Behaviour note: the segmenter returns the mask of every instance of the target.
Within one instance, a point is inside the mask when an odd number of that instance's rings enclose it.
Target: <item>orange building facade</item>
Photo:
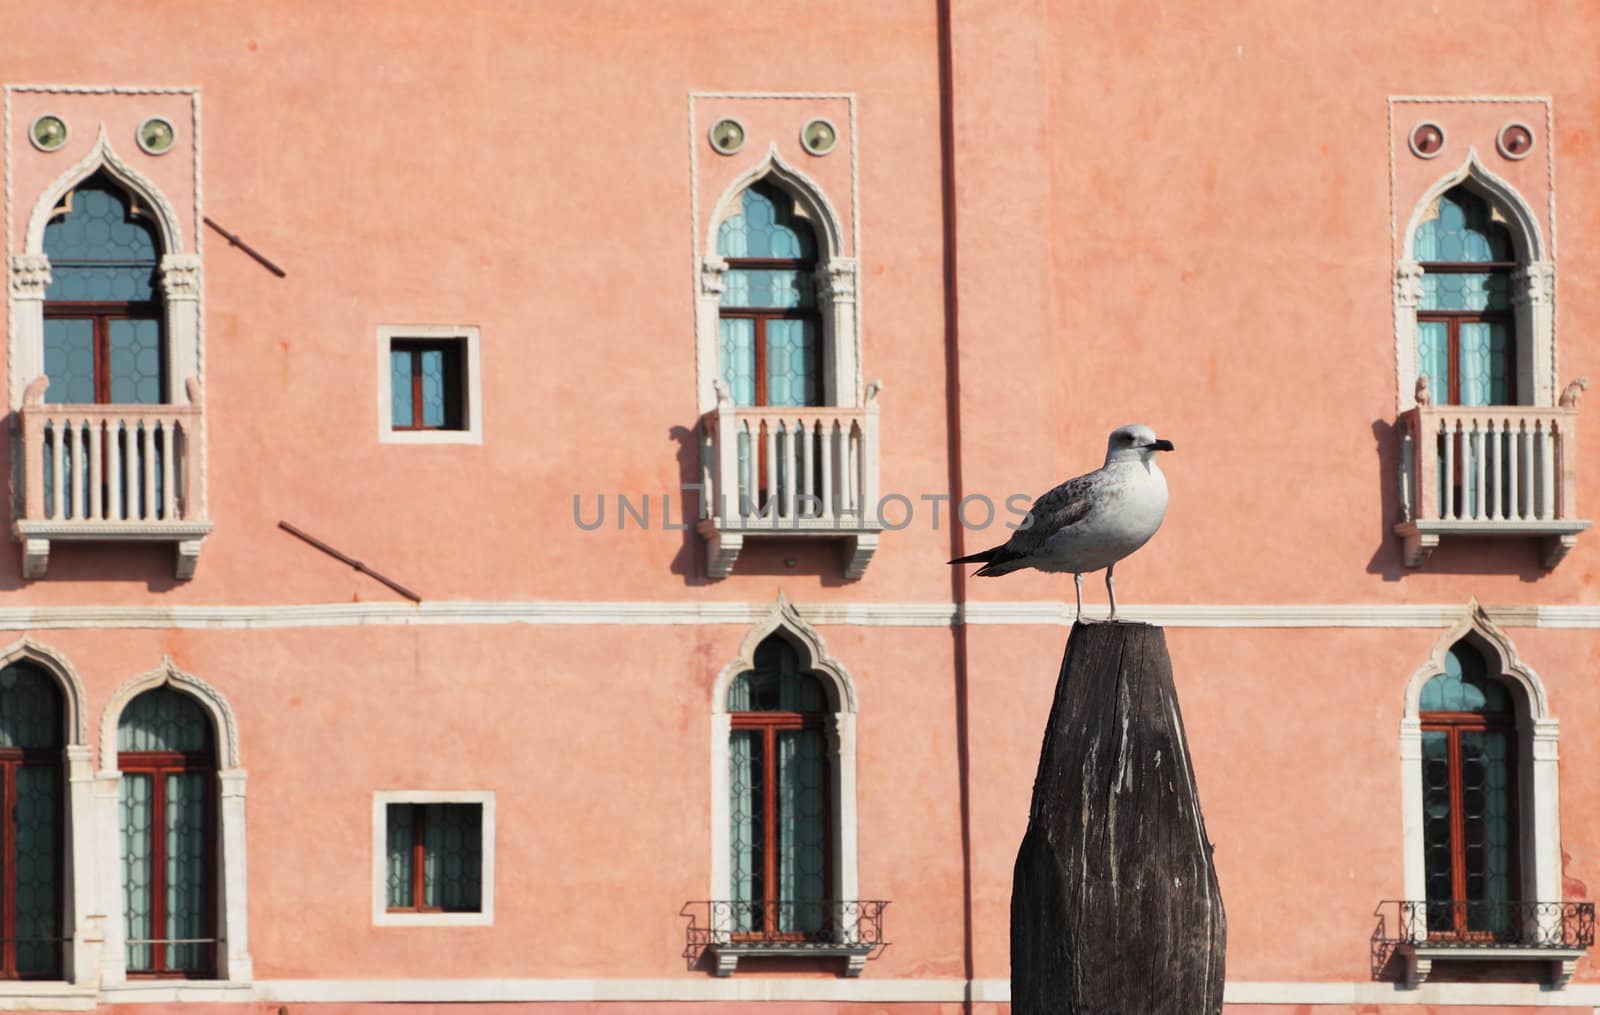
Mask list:
[[[1581,451],[1600,278],[1600,20],[1582,5],[822,3],[801,6],[617,3],[12,5],[0,43],[4,113],[11,548],[0,571],[0,1009],[346,1013],[413,1001],[463,1011],[1006,1012],[1011,870],[1071,610],[1071,576],[970,577],[943,562],[1005,540],[1037,493],[1097,465],[1111,428],[1143,421],[1174,442],[1165,528],[1118,571],[1121,614],[1165,626],[1228,920],[1227,1012],[1537,1012],[1600,1009],[1591,884],[1600,878],[1600,612],[1596,458]],[[1085,613],[1106,614],[1097,575]]]

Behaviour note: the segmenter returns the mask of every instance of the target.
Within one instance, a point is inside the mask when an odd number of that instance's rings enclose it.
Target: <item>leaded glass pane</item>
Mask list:
[[[777,187],[763,183],[756,183],[746,189],[741,197],[741,212],[723,222],[718,231],[717,253],[724,258],[772,258],[814,261],[816,254],[815,239],[811,227],[797,216],[793,198]]]
[[[14,892],[16,925],[16,964],[19,975],[47,975],[59,966],[61,924],[61,846],[58,836],[61,801],[60,769],[54,765],[24,765],[17,768],[15,809],[16,861],[13,880],[8,879],[8,886]]]
[[[723,318],[719,323],[722,378],[728,386],[735,406],[750,406],[755,404],[755,320],[747,318]]]
[[[154,948],[147,942],[153,937],[152,862],[152,805],[151,800],[152,776],[145,774],[123,774],[121,783],[120,797],[125,936],[127,941],[127,968],[131,971],[150,970],[153,966]]]
[[[810,308],[816,305],[815,280],[809,271],[782,269],[738,269],[728,269],[724,274],[724,288],[720,304],[729,307],[784,308]]]
[[[390,352],[391,368],[391,422],[394,427],[409,427],[413,425],[414,418],[412,368],[412,357],[410,351],[397,349]]]
[[[1420,310],[1472,311],[1495,310],[1505,311],[1510,309],[1510,275],[1506,272],[1471,273],[1426,271],[1422,277],[1422,298]]]
[[[826,695],[820,681],[814,675],[800,670],[797,651],[779,636],[771,636],[758,646],[754,659],[755,667],[740,674],[729,686],[728,710],[738,712],[761,711],[818,712],[826,710]]]
[[[165,867],[165,924],[163,937],[172,943],[166,944],[166,968],[191,972],[205,971],[209,964],[210,944],[191,940],[207,937],[207,904],[206,807],[210,776],[202,772],[184,772],[165,775],[164,825]]]
[[[424,867],[423,876],[424,906],[450,911],[479,911],[481,907],[481,836],[482,820],[480,804],[425,804],[424,823]]]
[[[825,927],[827,794],[827,772],[824,738],[820,730],[777,730],[778,777],[776,822],[778,898],[788,904],[780,908],[779,927],[780,931],[816,933]]]
[[[1430,392],[1435,403],[1443,404],[1448,401],[1449,390],[1449,356],[1448,323],[1443,321],[1417,321],[1418,374],[1427,378]]]
[[[1448,736],[1447,732],[1424,730],[1422,736],[1423,825],[1425,890],[1427,903],[1427,924],[1430,931],[1447,932],[1453,929],[1453,917],[1449,905],[1453,899],[1453,873],[1450,804],[1450,766]]]
[[[47,404],[91,404],[95,402],[95,382],[94,321],[85,319],[51,317],[44,320],[43,344],[45,372],[49,380],[44,399]]]
[[[1459,325],[1460,366],[1460,405],[1506,404],[1510,398],[1510,363],[1509,330],[1506,324],[1463,322]]]
[[[1421,222],[1414,235],[1413,251],[1417,260],[1423,262],[1481,262],[1514,260],[1514,254],[1509,230],[1504,223],[1495,221],[1488,202],[1464,187],[1456,187],[1440,197],[1434,215]]]
[[[74,188],[69,197],[70,210],[65,216],[54,219],[46,226],[42,250],[50,258],[52,281],[46,293],[46,300],[147,301],[155,300],[155,272],[160,254],[155,232],[143,219],[131,215],[127,196],[106,178],[98,175]]]
[[[159,404],[161,400],[161,339],[159,322],[153,319],[113,319],[108,322],[108,364],[111,404]]]
[[[134,699],[124,710],[118,729],[118,751],[172,751],[188,753],[202,753],[210,750],[212,730],[209,717],[195,698],[169,687],[162,687],[145,692]]]
[[[445,375],[444,354],[441,349],[420,350],[418,357],[420,364],[422,407],[422,425],[429,427],[441,427],[445,425]]]
[[[1468,930],[1503,932],[1509,927],[1510,915],[1503,903],[1510,901],[1511,820],[1507,733],[1463,730],[1459,735],[1461,772],[1463,856],[1465,868],[1466,902],[1483,904],[1468,907]]]
[[[27,663],[14,663],[0,669],[0,747],[25,748],[53,748],[63,745],[65,728],[61,693],[54,680],[41,670]]]
[[[764,786],[765,762],[762,732],[757,730],[733,730],[730,735],[730,879],[734,906],[732,930],[739,932],[751,932],[764,926],[761,902],[765,899],[764,866]]]
[[[774,319],[766,321],[768,392],[767,404],[774,406],[804,406],[817,404],[817,329],[815,321]]]
[[[1422,689],[1419,703],[1421,711],[1463,712],[1490,714],[1511,712],[1510,696],[1504,685],[1488,676],[1482,656],[1469,645],[1460,642],[1447,652],[1445,673],[1431,679]]]
[[[389,804],[387,809],[387,907],[392,908],[410,908],[414,907],[414,817],[413,804]]]

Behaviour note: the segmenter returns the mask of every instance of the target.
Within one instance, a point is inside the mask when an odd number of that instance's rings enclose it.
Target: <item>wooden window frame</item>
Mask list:
[[[823,713],[809,712],[750,711],[729,713],[732,732],[757,731],[762,733],[763,768],[762,805],[762,899],[750,903],[762,905],[761,929],[732,934],[733,941],[773,940],[800,941],[814,939],[818,934],[798,931],[780,932],[775,925],[783,901],[775,895],[778,876],[777,841],[778,795],[777,776],[777,733],[788,730],[824,730]],[[834,819],[832,776],[835,760],[824,750],[824,776],[822,785],[824,822],[823,835],[824,854],[823,873],[824,885],[833,885],[834,863],[833,849]],[[833,934],[832,926],[826,926],[821,934],[826,937]]]
[[[1460,325],[1464,323],[1502,324],[1507,326],[1509,341],[1506,357],[1507,401],[1494,404],[1519,405],[1517,387],[1518,339],[1514,312],[1510,310],[1416,310],[1417,322],[1444,322],[1447,326],[1448,392],[1433,393],[1436,404],[1460,405]],[[1489,262],[1421,262],[1423,274],[1502,274],[1508,277],[1508,292],[1510,275],[1521,265],[1513,261]]]
[[[165,925],[166,850],[164,813],[166,804],[165,775],[198,772],[208,776],[205,798],[203,861],[205,865],[205,937],[211,939],[205,946],[208,960],[200,970],[174,970],[166,967],[165,945],[151,941],[152,968],[145,970],[126,970],[130,978],[162,979],[166,978],[215,979],[218,966],[217,887],[218,883],[217,834],[219,787],[214,752],[138,751],[118,751],[118,769],[122,776],[133,775],[148,776],[151,781],[151,848],[150,853],[151,933],[162,933]]]
[[[393,423],[391,408],[390,427],[395,432],[433,431],[462,432],[469,428],[467,380],[466,373],[467,355],[465,338],[422,338],[394,337],[389,344],[391,361],[395,352],[408,354],[411,362],[411,385],[412,423],[403,425]],[[442,381],[445,421],[438,425],[429,425],[423,422],[425,414],[422,391],[421,356],[428,352],[439,352],[443,354]]]
[[[21,974],[16,966],[16,873],[17,869],[16,786],[17,771],[23,767],[51,767],[56,771],[57,801],[55,817],[55,833],[58,846],[54,869],[57,890],[55,900],[59,922],[64,907],[66,774],[60,747],[38,748],[2,747],[0,751],[0,804],[4,809],[4,820],[0,822],[0,854],[4,867],[0,883],[0,980],[50,980],[59,978],[62,971],[61,939],[56,942],[54,965],[42,973]]]
[[[1420,713],[1421,732],[1445,733],[1447,738],[1446,759],[1449,777],[1452,930],[1448,932],[1430,932],[1430,936],[1463,941],[1494,940],[1493,932],[1471,930],[1469,924],[1470,901],[1466,896],[1466,875],[1460,734],[1466,732],[1499,733],[1507,736],[1506,772],[1509,814],[1511,823],[1507,877],[1515,901],[1521,890],[1520,836],[1523,823],[1518,788],[1518,738],[1515,720],[1510,714],[1435,711]],[[1429,847],[1424,826],[1423,849]]]
[[[768,407],[768,369],[766,323],[770,320],[799,320],[812,322],[816,329],[811,368],[817,384],[817,398],[819,406],[825,399],[823,343],[824,339],[820,310],[816,307],[755,307],[724,305],[719,307],[719,318],[724,319],[746,319],[754,321],[753,349],[754,363],[752,367],[755,385],[753,406]],[[804,274],[816,271],[815,259],[753,258],[726,258],[727,271],[748,270],[784,270]]]
[[[59,300],[45,302],[42,315],[46,321],[56,319],[90,320],[94,329],[94,404],[111,404],[111,377],[109,365],[109,323],[116,320],[148,320],[157,322],[159,332],[158,341],[160,360],[159,386],[160,398],[155,404],[165,404],[168,385],[169,361],[162,304],[151,301],[70,301]]]
[[[389,802],[385,808],[412,807],[412,880],[411,887],[413,906],[386,906],[387,913],[463,913],[478,914],[483,912],[483,893],[482,886],[484,874],[482,841],[484,826],[482,804],[467,802]],[[426,857],[426,814],[429,807],[467,807],[476,809],[480,839],[478,860],[479,902],[477,908],[434,906],[424,906],[421,901],[425,898],[424,869]]]

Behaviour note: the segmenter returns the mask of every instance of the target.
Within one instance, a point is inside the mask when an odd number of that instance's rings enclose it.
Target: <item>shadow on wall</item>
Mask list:
[[[1476,574],[1515,575],[1526,583],[1538,581],[1549,573],[1541,564],[1538,539],[1528,538],[1445,538],[1420,568],[1409,568],[1404,564],[1402,538],[1393,531],[1401,517],[1399,482],[1401,429],[1393,420],[1379,419],[1372,423],[1376,469],[1374,479],[1380,492],[1378,544],[1366,566],[1367,573],[1380,575],[1386,581],[1398,581],[1415,574],[1471,575]]]

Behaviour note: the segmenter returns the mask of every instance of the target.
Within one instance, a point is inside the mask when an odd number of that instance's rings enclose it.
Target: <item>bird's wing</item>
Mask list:
[[[1006,545],[1006,549],[1023,557],[1042,548],[1051,537],[1079,522],[1090,512],[1093,502],[1091,495],[1095,473],[1089,473],[1066,481],[1037,498],[1029,510],[1031,524],[1015,532]]]

